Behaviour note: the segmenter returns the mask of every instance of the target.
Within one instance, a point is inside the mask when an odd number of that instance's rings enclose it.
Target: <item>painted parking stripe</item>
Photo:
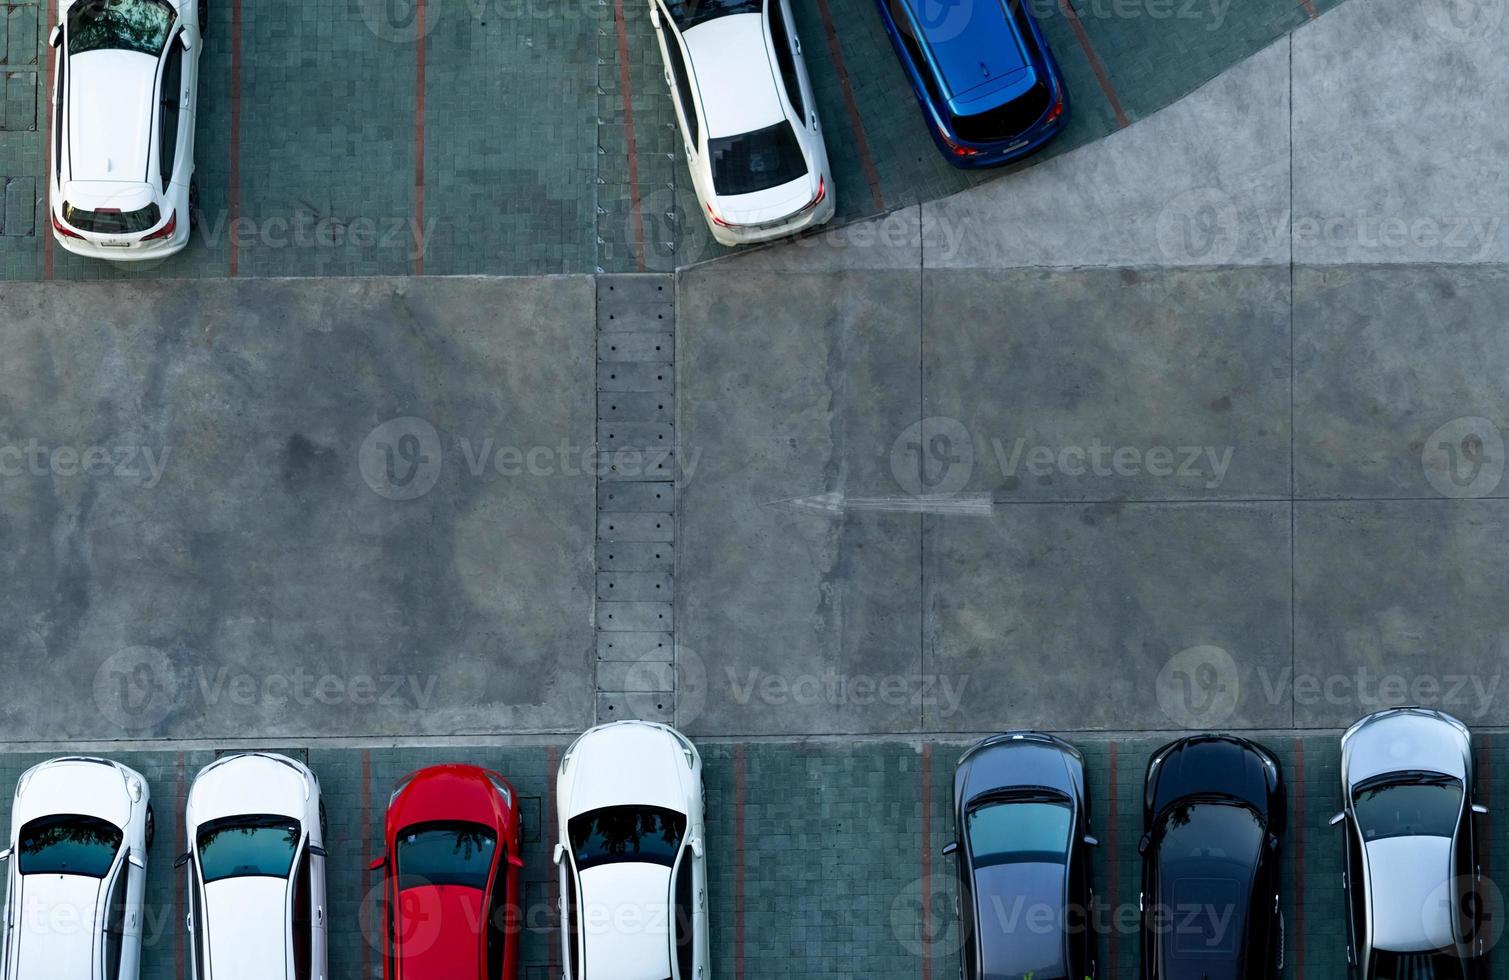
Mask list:
[[[1074,9],[1070,0],[1059,0],[1059,6],[1076,37],[1103,92],[1114,113],[1118,128],[1125,128],[1129,122],[1107,72]]]
[[[1118,781],[1119,742],[1113,740],[1108,743],[1107,776],[1108,780],[1106,821],[1107,907],[1111,915],[1108,942],[1109,970],[1100,971],[1103,976],[1116,976],[1119,969],[1119,917],[1117,906],[1120,894],[1119,881],[1119,814]]]
[[[734,825],[735,847],[734,891],[734,980],[744,980],[744,910],[745,888],[745,821],[744,814],[746,790],[745,755],[743,744],[737,744],[734,750]]]
[[[51,45],[46,45],[42,53],[47,60],[46,80],[47,88],[42,97],[46,106],[44,114],[48,122],[47,132],[43,141],[43,198],[46,214],[43,236],[43,280],[53,279],[53,262],[54,234],[52,228],[50,190],[53,164],[52,157],[52,95],[55,83],[55,62]],[[46,2],[46,32],[43,36],[45,45],[56,23],[56,3]]]
[[[633,110],[633,93],[630,69],[630,57],[623,0],[614,0],[614,15],[620,78],[620,93],[624,120],[627,161],[627,176],[629,187],[631,215],[633,230],[633,247],[637,272],[646,271],[643,221],[638,177],[637,152]]]
[[[847,111],[855,143],[871,196],[874,208],[877,213],[886,211],[880,188],[880,183],[843,57],[828,0],[817,0],[817,7],[823,24],[829,51],[840,86],[843,92]]]
[[[361,751],[360,828],[360,840],[363,870],[372,860],[372,834],[371,830],[372,812],[372,761],[370,748]],[[362,977],[367,978],[373,975],[371,959],[373,940],[362,941]],[[376,937],[384,934],[386,928],[383,922],[369,920],[368,937]],[[363,903],[363,912],[368,915],[377,916],[377,905],[371,901]]]
[[[419,236],[424,226],[425,188],[425,105],[427,10],[425,0],[416,0],[415,11],[415,82],[416,86],[414,155],[415,159],[415,181],[413,235]],[[423,247],[416,236],[414,243],[413,275],[424,275],[424,262]]]
[[[1315,20],[1319,15],[1313,0],[1301,0],[1302,6],[1310,20]]]
[[[1294,951],[1292,973],[1296,980],[1304,980],[1305,969],[1304,928],[1305,886],[1305,791],[1304,770],[1305,756],[1303,739],[1296,738],[1293,743],[1294,771],[1294,785],[1291,793],[1294,885],[1294,921],[1290,926],[1294,938],[1293,947]]]
[[[554,745],[547,748],[547,776],[548,788],[546,800],[545,826],[540,828],[540,840],[548,845],[550,841],[547,833],[553,836],[556,827],[557,785],[556,775],[559,765],[559,751]],[[553,864],[547,887],[552,909],[560,911],[559,875],[555,873]],[[552,967],[560,967],[560,944],[554,934],[547,931],[548,935],[546,944],[548,952],[547,962]]]
[[[176,788],[173,811],[175,830],[175,855],[184,854],[187,850],[185,819],[178,819],[178,807],[186,804],[186,786],[185,755],[180,751],[176,756]],[[178,940],[175,946],[175,967],[177,980],[186,980],[186,951],[188,943],[185,919],[175,914],[174,919]],[[185,883],[187,874],[175,870],[174,879],[175,909],[184,909],[186,905]]]
[[[241,31],[242,27],[241,0],[231,0],[230,71],[228,98],[230,112],[229,131],[229,154],[227,191],[228,267],[228,277],[237,277],[239,268],[239,255],[237,225],[239,214],[239,200],[241,81]]]
[[[931,742],[924,742],[921,747],[920,774],[921,822],[920,828],[922,896],[921,907],[921,938],[923,945],[923,954],[921,958],[921,980],[932,980],[932,951],[931,946],[933,936],[931,890],[932,861],[931,818],[932,790],[932,758],[933,746]]]

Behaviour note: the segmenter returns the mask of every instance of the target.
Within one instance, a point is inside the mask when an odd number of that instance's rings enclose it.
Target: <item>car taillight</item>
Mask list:
[[[1044,122],[1051,123],[1058,119],[1063,114],[1064,106],[1064,102],[1061,95],[1049,111]]]
[[[719,227],[731,228],[735,226],[722,219],[713,209],[710,203],[705,206],[711,219]]]
[[[939,133],[940,138],[955,156],[962,157],[969,157],[980,155],[983,151],[968,147],[963,146],[955,142],[940,128]]]
[[[64,236],[83,240],[82,235],[72,230],[61,223],[56,214],[52,214],[52,226],[57,233]]]
[[[814,198],[800,210],[803,212],[811,210],[818,206],[824,199],[826,195],[825,178],[820,176],[818,189]]]
[[[169,237],[174,233],[176,226],[176,211],[170,213],[168,221],[160,228],[143,236],[143,241],[154,240]]]

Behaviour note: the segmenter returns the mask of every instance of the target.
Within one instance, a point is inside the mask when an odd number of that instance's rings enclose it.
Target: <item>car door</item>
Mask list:
[[[665,69],[665,77],[670,90],[688,162],[695,180],[700,169],[697,165],[700,159],[703,133],[694,80],[674,21],[660,0],[656,0],[652,12]],[[698,188],[700,194],[705,198],[709,189]]]
[[[309,879],[310,901],[313,912],[312,958],[314,980],[326,980],[328,973],[328,927],[326,911],[326,853],[321,843],[309,846]]]
[[[795,114],[810,135],[820,140],[820,125],[817,113],[815,96],[810,83],[792,10],[788,0],[770,0],[767,7],[771,43],[776,54],[778,73]]]

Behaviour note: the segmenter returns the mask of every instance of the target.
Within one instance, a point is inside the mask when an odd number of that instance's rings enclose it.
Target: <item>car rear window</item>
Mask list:
[[[486,888],[496,846],[496,835],[481,824],[455,821],[420,824],[405,829],[397,836],[396,865],[399,889],[428,886],[455,885],[482,890]]]
[[[1040,119],[1049,107],[1051,92],[1040,80],[1020,97],[996,108],[977,114],[953,116],[952,123],[956,134],[966,142],[987,143],[1012,139],[1022,134]]]
[[[168,39],[175,17],[174,9],[164,0],[81,0],[68,9],[68,54],[75,55],[101,49],[124,50],[156,56],[161,52]]]
[[[301,832],[298,822],[290,817],[270,815],[232,817],[210,822],[199,830],[197,842],[201,869],[206,884],[225,878],[249,876],[289,877]]]
[[[753,193],[780,186],[800,178],[807,173],[806,162],[794,131],[788,121],[784,120],[771,127],[736,136],[709,140],[714,188],[719,195],[729,196]]]
[[[668,0],[667,6],[678,29],[684,32],[701,23],[724,16],[735,14],[758,13],[763,9],[763,0],[683,0],[679,2]]]
[[[617,806],[593,810],[573,818],[568,822],[568,832],[578,870],[583,871],[598,865],[627,861],[649,862],[669,867],[673,865],[685,829],[686,819],[683,814],[657,807]]]
[[[80,815],[53,815],[32,820],[23,826],[19,836],[18,857],[21,874],[67,874],[101,878],[109,871],[123,838],[122,830],[99,818]]]
[[[96,210],[87,210],[65,202],[63,206],[64,219],[69,225],[82,231],[99,234],[128,234],[148,231],[160,222],[160,210],[156,204],[150,204],[143,208],[132,211],[104,208]]]

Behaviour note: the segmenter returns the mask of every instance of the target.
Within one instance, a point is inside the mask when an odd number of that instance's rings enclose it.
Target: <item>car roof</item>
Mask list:
[[[988,84],[997,84],[1031,66],[1024,40],[1003,0],[901,0],[907,5],[921,38],[931,53],[939,77],[948,98],[957,97]]]
[[[599,927],[585,929],[585,974],[597,980],[644,980],[671,976],[669,933],[669,890],[671,869],[663,865],[640,861],[622,861],[594,867],[580,873],[580,906],[599,918]],[[605,927],[603,923],[616,923],[624,921],[623,928]],[[633,914],[633,919],[620,919],[620,912]]]
[[[1448,947],[1453,941],[1452,916],[1455,904],[1452,899],[1452,840],[1445,837],[1420,835],[1384,838],[1366,844],[1370,900],[1373,922],[1372,939],[1375,947],[1396,952],[1419,952]]]
[[[17,963],[14,980],[52,980],[57,977],[95,977],[95,935],[91,924],[105,880],[82,875],[48,875],[26,876],[23,896],[16,901],[17,907],[32,910],[19,914],[14,925]],[[55,921],[48,910],[62,910],[70,913],[70,921]],[[81,941],[81,929],[89,941]]]
[[[286,907],[288,879],[269,876],[238,876],[214,881],[205,886],[206,906],[204,917],[208,930],[206,955],[209,966],[209,980],[255,980],[269,976],[268,961],[271,956],[284,957],[290,925]]]
[[[983,975],[994,977],[1016,977],[1023,976],[1066,977],[1068,937],[1062,913],[1066,906],[1066,864],[1043,862],[1013,862],[976,869],[974,876],[976,909],[975,922]],[[1054,912],[1048,921],[1040,909]]]
[[[764,14],[750,13],[722,16],[696,25],[682,35],[693,69],[708,137],[716,138],[740,135],[769,127],[787,119],[765,40]]]
[[[145,182],[150,158],[156,97],[157,57],[124,50],[100,49],[69,56],[66,81],[68,139],[67,154],[67,180],[136,183]]]

